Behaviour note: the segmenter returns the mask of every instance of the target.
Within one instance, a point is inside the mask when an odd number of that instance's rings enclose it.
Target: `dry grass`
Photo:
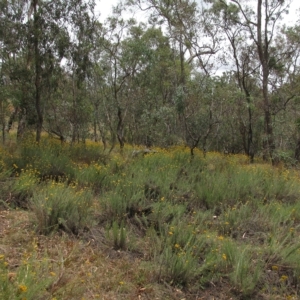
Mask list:
[[[5,256],[7,264],[7,276],[14,282],[19,266],[24,263],[24,257],[33,252],[37,252],[37,261],[47,260],[49,264],[49,278],[54,279],[43,298],[35,298],[39,299],[70,299],[74,300],[93,299],[111,300],[160,299],[178,300],[183,299],[228,299],[231,292],[230,286],[226,282],[223,287],[212,286],[192,294],[171,286],[166,282],[157,283],[156,273],[150,262],[145,261],[141,254],[124,251],[115,251],[109,246],[101,229],[95,228],[88,234],[78,239],[62,233],[57,233],[51,236],[36,235],[31,221],[32,213],[27,211],[17,210],[0,210],[0,253]]]
[[[30,165],[24,170],[20,166],[27,166],[27,156],[10,156],[6,163],[8,167],[12,165],[15,176],[9,178],[4,172],[1,180],[2,206],[0,213],[0,275],[13,295],[6,300],[33,299],[172,299],[176,300],[217,299],[283,299],[294,300],[298,298],[300,267],[298,257],[300,249],[299,177],[296,171],[283,168],[273,168],[266,164],[249,164],[245,156],[224,156],[218,153],[208,153],[205,158],[198,150],[192,162],[184,148],[160,149],[143,157],[132,157],[132,148],[121,155],[114,151],[106,162],[76,163],[75,159],[84,149],[52,148],[63,157],[65,178],[70,178],[70,171],[75,180],[56,183],[50,179],[44,180],[39,176],[43,171],[46,146],[42,154],[29,143],[27,153],[35,153],[39,160],[35,162],[36,168]],[[91,192],[92,201],[86,216],[91,222],[72,233],[60,226],[42,235],[35,221],[40,214],[30,206],[20,204],[32,203],[32,197],[39,196],[43,208],[49,201],[49,197],[41,194],[42,188],[54,188],[49,190],[50,195],[58,191],[57,186],[74,189],[74,195],[62,196],[58,203],[68,200],[73,206],[74,196],[83,189]],[[92,158],[98,148],[91,146]],[[42,287],[34,291],[34,287],[42,281]],[[58,215],[58,225],[65,216]],[[71,210],[66,208],[67,216],[71,216]]]
[[[63,233],[57,233],[51,236],[37,235],[30,220],[32,216],[32,212],[17,210],[0,210],[0,254],[4,256],[7,263],[7,274],[13,281],[19,268],[24,262],[24,257],[30,253],[36,252],[38,261],[48,260],[49,264],[49,278],[55,277],[53,282],[48,288],[48,292],[45,299],[110,299],[183,299],[183,292],[168,285],[158,284],[150,265],[145,264],[140,255],[128,252],[116,251],[108,246],[102,233],[95,229],[90,233],[80,239],[72,237]]]
[[[7,264],[7,275],[13,283],[19,268],[24,262],[24,257],[35,251],[37,261],[48,261],[48,277],[54,280],[47,289],[47,293],[36,299],[72,299],[76,300],[89,299],[115,300],[154,299],[171,299],[175,300],[184,299],[210,300],[241,299],[238,292],[234,290],[225,278],[216,284],[212,283],[206,286],[205,289],[194,292],[185,292],[178,288],[170,286],[167,282],[157,282],[155,267],[143,256],[142,252],[118,251],[113,250],[106,238],[104,230],[99,227],[95,227],[88,233],[83,234],[79,239],[61,232],[48,236],[36,235],[31,221],[32,213],[28,211],[16,210],[0,210],[0,254],[5,256]],[[282,297],[270,296],[270,292],[265,295],[261,294],[250,299],[282,299]],[[285,299],[298,299],[294,297]],[[140,247],[148,247],[141,244]]]

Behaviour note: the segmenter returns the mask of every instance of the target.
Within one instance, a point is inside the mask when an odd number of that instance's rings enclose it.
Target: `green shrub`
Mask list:
[[[172,245],[167,245],[164,249],[161,255],[160,260],[160,264],[162,269],[160,271],[159,278],[166,280],[169,284],[183,286],[187,286],[188,283],[193,282],[199,273],[198,264],[197,258],[193,254],[192,248],[188,248],[180,249],[179,243]]]
[[[116,250],[126,250],[127,244],[127,232],[123,221],[122,220],[120,224],[116,221],[115,220],[112,224],[111,228],[110,228],[108,233],[110,238],[112,238],[113,242],[113,248]]]
[[[262,276],[263,271],[262,266],[262,262],[258,259],[253,259],[251,250],[247,249],[249,248],[239,249],[237,246],[232,253],[232,271],[230,275],[230,279],[237,290],[241,292],[245,296],[249,296],[253,294]]]
[[[53,231],[60,229],[70,233],[77,234],[83,229],[91,224],[91,208],[93,203],[92,195],[88,190],[82,189],[77,191],[75,186],[66,186],[63,184],[57,184],[53,183],[46,185],[42,188],[34,191],[33,196],[30,202],[31,204],[31,208],[35,214],[37,225],[37,231],[44,234],[48,234]]]
[[[109,156],[103,153],[101,153],[101,151],[100,147],[98,143],[94,143],[89,141],[89,142],[84,143],[80,143],[68,146],[66,146],[68,155],[71,159],[72,161],[82,163],[89,165],[94,164],[92,163],[97,163],[105,165],[109,162]]]
[[[30,255],[24,258],[20,266],[13,272],[9,272],[4,255],[0,255],[0,298],[8,300],[21,300],[25,299],[29,300],[42,299],[49,299],[51,296],[49,289],[54,281],[56,275],[53,271],[53,265],[51,267],[48,259],[39,260],[34,252],[34,255]]]
[[[72,181],[74,177],[74,166],[71,161],[66,152],[64,146],[57,144],[53,141],[49,140],[46,140],[38,144],[34,142],[27,141],[21,144],[21,146],[17,152],[14,155],[6,157],[5,161],[6,167],[12,169],[14,175],[19,176],[22,171],[27,170],[36,170],[38,175],[41,180]]]
[[[105,166],[97,163],[94,163],[90,165],[79,166],[74,170],[75,174],[74,176],[76,181],[79,185],[87,187],[91,187],[95,192],[103,192],[110,187],[110,181],[108,177],[112,175],[109,173],[109,169]]]
[[[27,170],[22,170],[22,171],[18,177],[14,179],[12,187],[12,196],[11,203],[13,207],[15,207],[28,208],[29,200],[29,199],[33,194],[33,193],[36,188],[39,181],[38,176],[38,171],[31,169]]]

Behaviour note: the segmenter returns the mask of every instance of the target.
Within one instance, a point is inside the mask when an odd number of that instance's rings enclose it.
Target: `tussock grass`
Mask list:
[[[88,191],[84,189],[77,190],[75,186],[66,186],[61,183],[56,183],[52,182],[52,183],[36,189],[33,194],[30,203],[31,208],[35,215],[36,223],[36,228],[39,233],[46,234],[56,230],[61,229],[67,232],[77,235],[80,231],[91,224],[90,216],[90,212],[92,205],[92,194]]]
[[[9,194],[2,184],[5,206],[9,207],[11,216],[21,210],[35,222],[27,222],[26,239],[21,239],[21,243],[31,254],[30,267],[44,270],[45,280],[41,289],[47,292],[47,297],[61,299],[130,299],[143,298],[175,299],[217,296],[221,299],[297,299],[299,294],[300,264],[300,183],[298,171],[294,169],[276,168],[263,163],[250,164],[247,157],[240,155],[226,155],[196,151],[194,157],[190,157],[189,150],[183,147],[160,149],[141,155],[132,155],[135,148],[128,146],[120,153],[116,150],[106,155],[100,146],[91,142],[71,146],[47,139],[38,145],[28,139],[9,155],[3,148],[0,152],[1,182],[11,181],[11,193],[18,201],[8,201]],[[11,293],[21,299],[22,295],[29,299],[40,294],[33,289],[34,279],[25,282],[23,268],[21,257],[17,257],[17,284],[11,284],[7,277],[13,266],[2,264],[3,293]],[[49,264],[54,255],[47,244],[35,243],[33,248],[28,246],[36,239],[54,241],[60,244],[59,263]],[[9,245],[15,242],[3,234],[2,240]],[[24,284],[22,293],[16,286]],[[7,255],[5,248],[0,248],[3,255]],[[60,274],[53,279],[51,273]],[[48,261],[45,265],[40,262],[44,259]]]

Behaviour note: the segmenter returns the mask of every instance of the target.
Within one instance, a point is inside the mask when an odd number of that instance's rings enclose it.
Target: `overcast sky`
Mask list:
[[[120,0],[96,0],[97,6],[97,10],[101,15],[100,19],[102,21],[106,20],[104,19],[110,15],[111,15],[112,10],[112,6],[117,4]],[[290,8],[290,13],[287,19],[287,25],[292,25],[292,21],[294,23],[298,19],[299,19],[300,14],[299,10],[300,6],[300,1],[298,0],[292,0],[292,2]]]

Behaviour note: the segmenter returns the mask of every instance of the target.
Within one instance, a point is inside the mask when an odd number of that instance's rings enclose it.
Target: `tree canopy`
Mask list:
[[[7,131],[14,125],[17,129],[17,135],[20,140],[26,131],[36,131],[36,142],[40,141],[42,130],[64,141],[77,142],[92,138],[112,148],[118,143],[122,149],[125,143],[163,147],[184,143],[192,152],[198,147],[204,151],[213,150],[231,153],[246,153],[252,161],[256,155],[274,163],[283,157],[300,158],[299,101],[299,56],[300,52],[299,21],[291,26],[287,24],[290,1],[273,0],[269,1],[204,0],[200,1],[186,0],[130,0],[118,4],[104,22],[100,22],[94,1],[72,0],[65,1],[59,0],[50,1],[33,0],[29,1],[1,1],[0,6],[0,107],[3,142]],[[131,11],[143,11],[144,19],[129,16]]]

